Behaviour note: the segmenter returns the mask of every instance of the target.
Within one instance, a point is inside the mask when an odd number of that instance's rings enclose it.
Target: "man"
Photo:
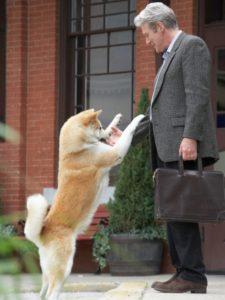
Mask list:
[[[210,55],[207,47],[203,40],[198,37],[189,35],[179,30],[175,14],[170,8],[161,3],[151,3],[146,6],[134,20],[136,26],[140,27],[148,45],[154,48],[157,53],[163,53],[163,63],[156,76],[151,103],[144,119],[137,129],[133,139],[133,145],[150,132],[151,148],[154,169],[158,167],[173,168],[178,168],[179,154],[183,157],[185,169],[197,169],[196,159],[198,150],[204,166],[214,163],[218,158],[218,154],[214,124],[210,100]],[[169,247],[172,263],[176,269],[174,276],[165,282],[156,282],[151,286],[158,291],[170,293],[180,293],[185,292],[206,293],[207,287],[207,280],[202,255],[199,227],[197,223],[175,222],[167,222],[167,231]],[[113,145],[122,133],[115,127],[114,134],[108,142]]]

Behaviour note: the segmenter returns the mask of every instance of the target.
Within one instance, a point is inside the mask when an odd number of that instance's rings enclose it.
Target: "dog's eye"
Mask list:
[[[102,130],[102,126],[101,127],[100,125],[99,130]]]

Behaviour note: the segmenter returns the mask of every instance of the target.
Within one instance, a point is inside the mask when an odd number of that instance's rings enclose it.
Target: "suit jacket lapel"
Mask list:
[[[163,66],[161,71],[160,72],[159,77],[157,83],[155,87],[154,96],[152,99],[152,104],[153,104],[157,97],[162,86],[163,81],[167,70],[175,55],[177,50],[179,47],[181,42],[185,36],[186,34],[183,32],[182,32],[176,41],[173,47],[171,52],[169,54]]]

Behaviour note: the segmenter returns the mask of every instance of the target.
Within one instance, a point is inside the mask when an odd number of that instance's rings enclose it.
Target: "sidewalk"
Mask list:
[[[154,291],[151,287],[152,282],[156,280],[167,280],[171,275],[144,276],[134,277],[124,277],[112,276],[108,274],[101,275],[85,274],[72,274],[67,280],[65,284],[64,289],[60,296],[60,300],[140,300],[209,300],[225,300],[225,275],[208,275],[208,294],[165,294]],[[1,300],[9,299],[10,300],[36,300],[40,299],[38,294],[41,284],[41,279],[40,275],[21,275],[19,278],[10,276],[0,276],[0,287],[6,287],[10,288],[11,292],[9,296],[0,296]],[[12,289],[15,289],[15,286],[19,287],[20,293],[12,293]]]

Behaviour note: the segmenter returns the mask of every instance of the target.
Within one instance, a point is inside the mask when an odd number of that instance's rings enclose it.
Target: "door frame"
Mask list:
[[[203,254],[207,273],[220,274],[225,274],[225,260],[224,256],[225,246],[225,224],[223,223],[221,224],[200,224],[200,229],[201,233],[202,241]],[[211,83],[211,96],[213,111],[215,118],[215,124],[216,122],[217,113],[216,104],[216,73],[217,61],[216,50],[219,48],[225,48],[225,38],[223,44],[221,44],[221,39],[222,31],[224,37],[225,27],[225,21],[215,22],[209,24],[205,24],[205,0],[198,0],[198,35],[205,40],[208,46],[211,53],[212,60]],[[225,150],[225,128],[216,128],[218,144],[219,144],[219,150]]]

